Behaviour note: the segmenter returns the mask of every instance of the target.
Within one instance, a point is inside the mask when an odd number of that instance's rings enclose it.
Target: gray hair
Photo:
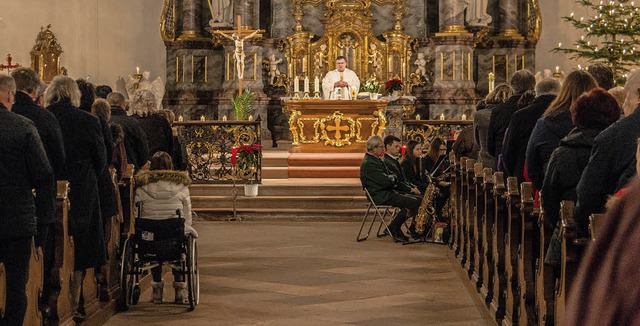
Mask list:
[[[40,84],[40,80],[38,74],[33,70],[29,68],[24,67],[20,67],[12,71],[10,75],[14,78],[16,85],[16,89],[19,91],[23,91],[27,93],[31,93],[35,90],[39,88]]]
[[[66,99],[70,100],[72,105],[79,108],[80,103],[81,93],[76,82],[71,78],[67,76],[60,76],[55,76],[47,88],[44,95],[45,105],[48,106]]]
[[[97,98],[92,105],[91,109],[91,113],[96,116],[103,119],[108,122],[111,120],[111,107],[108,102],[104,99],[100,98]]]
[[[513,94],[521,94],[529,90],[533,90],[535,86],[536,82],[534,74],[530,71],[525,69],[523,70],[519,70],[514,73],[511,79],[510,84],[513,90]]]
[[[4,74],[0,74],[0,91],[15,91],[16,87],[15,80],[9,75]]]
[[[155,95],[151,91],[147,90],[139,90],[134,94],[130,104],[132,113],[141,116],[146,116],[155,113],[157,108]]]
[[[640,101],[640,69],[635,69],[629,73],[624,87],[624,91],[626,95],[624,103],[623,108],[625,115],[628,115],[634,111],[638,105]]]
[[[373,150],[376,146],[380,146],[383,142],[383,140],[381,136],[375,135],[369,138],[366,143],[366,147],[367,151],[369,151]]]
[[[118,92],[112,92],[107,95],[106,100],[108,101],[111,106],[117,106],[123,108],[126,102],[125,98],[123,94]]]
[[[546,78],[544,79],[543,79],[535,85],[535,90],[536,96],[546,95],[547,94],[558,94],[562,86],[560,82],[557,78]]]

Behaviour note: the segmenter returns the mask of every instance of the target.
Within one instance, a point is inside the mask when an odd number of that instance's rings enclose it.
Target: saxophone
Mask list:
[[[417,214],[414,220],[414,229],[416,233],[420,235],[424,235],[426,231],[426,223],[435,221],[435,216],[436,212],[433,199],[436,194],[437,188],[435,184],[430,175],[425,175],[429,182],[429,184],[426,189],[420,206]],[[420,171],[422,171],[422,160],[420,160]]]

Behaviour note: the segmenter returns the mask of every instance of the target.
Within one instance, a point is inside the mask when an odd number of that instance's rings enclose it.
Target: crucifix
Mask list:
[[[1,64],[0,65],[0,71],[7,69],[8,73],[10,73],[12,68],[13,69],[16,68],[21,67],[21,65],[16,63],[17,64],[12,65],[12,59],[11,54],[8,54],[6,58],[7,62],[7,65]]]
[[[257,33],[261,32],[260,28],[254,31],[247,29],[242,29],[241,21],[241,17],[242,16],[238,15],[236,20],[237,22],[236,29],[225,31],[216,30],[215,33],[216,33],[235,42],[234,59],[236,66],[237,75],[238,79],[238,87],[239,95],[242,95],[242,83],[244,72],[244,61],[245,55],[243,47],[243,43],[246,39],[254,37],[261,37],[262,35]]]

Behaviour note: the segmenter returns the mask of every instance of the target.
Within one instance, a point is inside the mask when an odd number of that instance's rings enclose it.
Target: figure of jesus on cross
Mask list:
[[[239,86],[239,94],[242,95],[242,81],[244,74],[244,61],[245,55],[243,45],[244,40],[257,36],[259,37],[262,35],[258,34],[262,30],[258,29],[250,33],[249,30],[242,29],[241,24],[241,16],[237,16],[237,29],[232,30],[228,31],[224,31],[216,30],[215,33],[219,34],[224,37],[228,39],[233,40],[235,44],[234,55]],[[240,37],[248,33],[249,34],[243,37]]]

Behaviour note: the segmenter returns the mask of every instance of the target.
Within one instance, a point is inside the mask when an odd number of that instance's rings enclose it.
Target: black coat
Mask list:
[[[526,156],[526,152],[528,143],[535,125],[544,112],[557,96],[549,93],[535,98],[533,102],[528,106],[515,112],[508,127],[509,131],[507,137],[504,141],[503,156],[505,167],[509,176],[516,176],[519,183],[524,182],[524,167]]]
[[[22,92],[18,91],[15,97],[15,102],[12,107],[12,112],[24,116],[33,122],[37,130],[44,147],[47,157],[53,169],[55,175],[59,175],[64,167],[65,161],[65,154],[61,130],[56,118],[52,113],[39,106],[32,100],[30,96]],[[36,201],[36,213],[39,224],[46,224],[53,223],[55,219],[54,212],[54,205],[56,198],[56,184],[54,178],[48,190],[44,188],[37,192]]]
[[[406,177],[406,180],[413,184],[417,186],[421,193],[424,193],[430,182],[425,178],[423,173],[421,173],[420,167],[420,163],[417,163],[417,166],[408,161],[403,159],[401,162],[401,166],[404,173]],[[421,158],[417,160],[422,160]]]
[[[393,174],[397,176],[396,183],[396,188],[399,192],[404,193],[410,193],[412,188],[416,187],[414,184],[408,181],[400,164],[397,159],[392,158],[390,155],[385,154],[382,159],[383,162],[387,168],[388,171]]]
[[[473,119],[474,126],[475,142],[479,147],[478,160],[482,163],[484,167],[490,167],[495,170],[496,166],[496,158],[489,154],[488,147],[488,139],[490,119],[494,104],[484,104],[485,108],[478,111],[474,115],[474,121]]]
[[[149,148],[146,134],[142,129],[137,119],[127,116],[125,110],[114,105],[111,110],[111,123],[119,125],[123,130],[125,135],[124,139],[127,156],[127,163],[134,164],[136,172],[147,163],[149,156]]]
[[[148,143],[148,157],[152,157],[157,151],[163,151],[171,155],[173,154],[173,133],[170,125],[166,118],[158,114],[150,114],[152,115],[143,116],[133,115],[133,117],[138,120],[142,129],[146,135]]]
[[[637,146],[637,140],[640,135],[640,109],[636,108],[635,112],[611,125],[596,137],[588,164],[583,173],[577,187],[577,204],[575,210],[574,217],[582,233],[586,234],[589,215],[602,212],[608,195],[614,194],[618,185],[626,184],[628,180],[622,180],[621,176],[633,175],[624,171],[634,170],[634,165]]]
[[[370,193],[373,199],[376,204],[384,204],[400,193],[396,189],[396,176],[390,173],[381,159],[371,154],[366,153],[361,164],[360,171],[360,177],[362,184]]]
[[[544,117],[538,120],[533,130],[527,146],[526,158],[526,162],[528,174],[532,181],[536,189],[541,189],[543,182],[548,162],[554,150],[558,147],[560,140],[566,136],[574,127],[569,111],[564,111],[559,113]]]
[[[502,152],[503,142],[505,132],[509,125],[513,114],[515,113],[518,108],[517,103],[521,96],[521,93],[510,97],[506,102],[499,104],[492,108],[489,126],[487,142],[487,149],[490,155],[497,158]]]
[[[106,260],[106,254],[103,233],[103,227],[100,208],[100,201],[97,182],[99,176],[105,169],[107,165],[106,151],[102,134],[100,123],[98,118],[75,107],[74,108],[68,100],[52,104],[48,108],[57,118],[61,128],[65,146],[66,160],[65,168],[59,178],[70,182],[70,192],[69,196],[71,205],[69,216],[69,231],[74,238],[75,258],[74,270],[82,270],[103,265]]]
[[[42,143],[35,126],[29,119],[9,111],[0,103],[0,161],[0,213],[0,240],[34,236],[36,232],[36,209],[32,189],[40,189],[50,187],[53,182],[53,170],[48,160]]]

